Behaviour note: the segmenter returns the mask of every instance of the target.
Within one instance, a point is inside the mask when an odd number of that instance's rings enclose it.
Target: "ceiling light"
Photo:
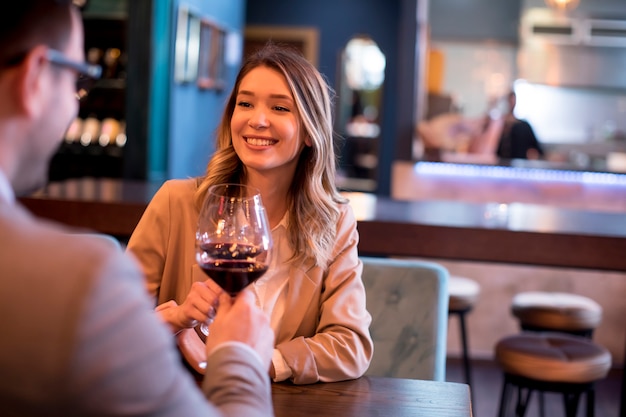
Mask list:
[[[571,10],[575,9],[578,5],[579,4],[579,0],[545,0],[546,4],[550,7],[554,9],[561,10],[559,11]]]

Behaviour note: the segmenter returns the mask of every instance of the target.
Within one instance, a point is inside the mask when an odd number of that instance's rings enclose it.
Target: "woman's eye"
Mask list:
[[[291,111],[287,108],[282,106],[275,106],[274,109],[278,111],[284,112],[288,112]]]
[[[246,107],[250,107],[251,105],[250,103],[243,101],[241,101],[237,103],[237,106]]]

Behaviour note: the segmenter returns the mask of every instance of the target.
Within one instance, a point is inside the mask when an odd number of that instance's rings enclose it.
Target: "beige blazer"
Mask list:
[[[334,258],[327,269],[317,267],[310,260],[300,265],[291,265],[289,276],[286,315],[276,333],[276,348],[280,351],[293,374],[292,381],[299,384],[336,381],[360,377],[368,368],[373,352],[373,344],[369,332],[371,317],[366,308],[365,291],[361,277],[362,267],[357,251],[358,237],[355,217],[349,204],[341,204],[341,215],[337,225],[337,237],[334,250]],[[193,282],[207,278],[195,262],[195,234],[198,212],[193,203],[193,196],[196,190],[196,179],[168,180],[154,196],[137,226],[128,244],[128,250],[136,256],[142,266],[147,278],[147,287],[150,294],[156,297],[156,306],[173,299],[182,304]]]

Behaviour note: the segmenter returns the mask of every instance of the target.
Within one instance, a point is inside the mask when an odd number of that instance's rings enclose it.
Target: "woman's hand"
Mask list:
[[[185,300],[176,310],[176,321],[180,328],[187,328],[196,326],[197,324],[215,316],[216,310],[219,304],[219,297],[223,290],[210,278],[203,282],[194,282]]]
[[[177,333],[186,328],[194,327],[200,322],[206,321],[210,317],[214,316],[219,303],[219,296],[224,292],[217,284],[210,279],[205,280],[207,281],[193,283],[191,289],[182,305],[178,305],[173,299],[158,306],[155,311],[160,317],[162,321],[168,324],[173,333]]]

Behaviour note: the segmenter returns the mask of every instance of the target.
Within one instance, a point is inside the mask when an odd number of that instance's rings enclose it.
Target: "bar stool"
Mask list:
[[[541,291],[530,291],[520,293],[514,296],[511,308],[512,314],[519,320],[521,330],[532,331],[553,331],[585,337],[591,339],[594,331],[600,323],[602,318],[602,307],[593,300],[587,297],[570,293]],[[539,392],[540,411],[543,416],[545,406],[543,393]]]
[[[520,326],[523,330],[538,331],[555,331],[578,335],[591,338],[594,330],[600,324],[602,317],[602,307],[595,301],[587,297],[579,295],[559,292],[523,292],[514,296],[511,309],[514,316],[519,320]]]
[[[462,357],[464,370],[465,382],[471,386],[471,375],[466,324],[465,318],[466,314],[472,310],[478,299],[480,288],[479,284],[475,281],[466,277],[454,276],[450,276],[448,284],[449,292],[448,314],[458,316],[459,320],[460,335],[462,346]]]
[[[499,417],[506,417],[510,404],[512,388],[517,388],[517,398],[515,412],[516,417],[523,417],[525,413],[533,391],[544,392],[554,392],[563,394],[566,414],[567,417],[575,417],[581,395],[586,394],[586,417],[594,417],[595,398],[594,383],[606,377],[611,365],[611,356],[607,349],[584,337],[566,334],[545,332],[546,333],[524,332],[520,334],[506,337],[498,342],[495,348],[495,359],[504,372],[504,380],[499,409]]]

